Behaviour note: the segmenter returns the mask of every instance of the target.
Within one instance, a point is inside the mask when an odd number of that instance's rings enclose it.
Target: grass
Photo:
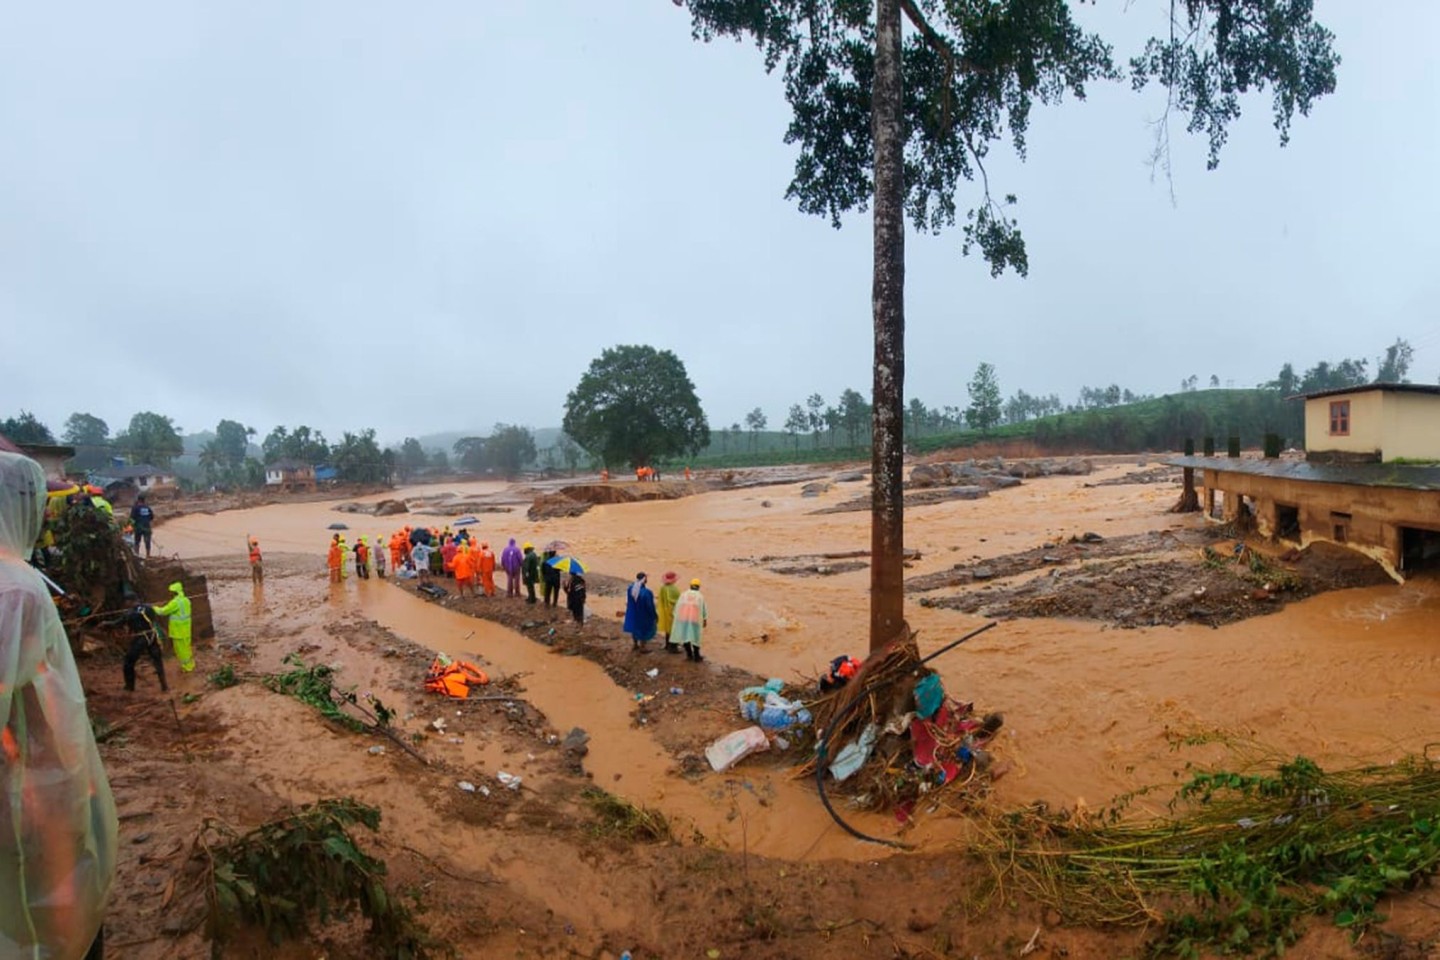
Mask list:
[[[637,806],[598,787],[588,787],[581,793],[581,797],[595,814],[596,819],[592,829],[596,836],[621,839],[632,842],[673,842],[674,838],[671,826],[667,818],[659,811]]]

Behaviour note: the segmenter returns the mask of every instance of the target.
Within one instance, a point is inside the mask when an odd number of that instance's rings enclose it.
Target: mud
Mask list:
[[[1040,954],[1087,960],[1137,954],[1139,934],[1069,928],[1022,897],[986,898],[988,869],[963,857],[966,820],[934,814],[904,833],[921,851],[898,858],[843,836],[777,756],[758,756],[724,777],[687,765],[685,755],[712,731],[738,728],[731,686],[739,677],[779,676],[803,688],[835,654],[864,652],[868,572],[796,578],[735,557],[811,558],[860,550],[870,541],[865,513],[809,514],[850,496],[843,486],[803,499],[800,476],[764,491],[741,487],[669,500],[595,505],[585,516],[528,522],[515,514],[480,517],[488,538],[565,539],[596,573],[627,583],[637,569],[701,577],[711,610],[704,665],[656,653],[635,656],[615,633],[620,599],[592,594],[595,618],[574,634],[523,611],[512,630],[373,580],[327,585],[322,567],[329,503],[291,503],[176,520],[157,530],[158,548],[183,555],[209,578],[217,639],[199,645],[202,675],[228,658],[246,673],[277,669],[284,654],[311,644],[309,658],[341,665],[344,681],[403,707],[400,726],[437,765],[424,768],[397,750],[370,756],[375,740],[331,729],[305,707],[248,682],[229,690],[182,689],[176,703],[185,736],[155,708],[102,747],[127,814],[114,928],[126,956],[204,956],[198,935],[159,932],[195,893],[181,863],[204,815],[250,826],[292,803],[349,794],[385,810],[375,849],[389,861],[394,885],[421,892],[431,921],[462,956],[638,956],[853,957],[1016,956],[1037,928]],[[1192,622],[1119,631],[1098,620],[1017,617],[934,662],[951,692],[1006,713],[993,753],[1013,766],[988,799],[999,810],[1040,799],[1056,807],[1098,806],[1127,789],[1169,781],[1186,765],[1223,759],[1217,739],[1176,752],[1176,733],[1228,730],[1328,765],[1395,758],[1434,739],[1440,688],[1434,626],[1440,613],[1440,579],[1335,589],[1217,629]],[[914,577],[953,575],[955,563],[997,562],[1095,531],[1107,545],[1130,538],[1200,536],[1202,518],[1164,514],[1174,494],[1165,483],[1085,487],[1133,470],[1134,459],[1098,465],[1095,477],[1042,477],[984,499],[915,506],[907,516]],[[504,702],[459,706],[462,744],[424,733],[439,707],[418,689],[417,674],[432,649],[477,660],[512,691],[522,713],[513,723]],[[675,844],[629,843],[605,834],[579,793],[592,784],[667,816]],[[912,594],[907,613],[927,652],[981,624],[976,615],[918,602],[974,583]],[[122,699],[118,663],[99,653],[83,666],[93,704],[116,723],[156,694],[147,672],[133,701]],[[1389,930],[1408,944],[1434,939],[1440,920],[1414,894],[1385,904]],[[1343,932],[1316,927],[1291,952],[1300,957],[1355,957]],[[499,770],[521,775],[524,788],[487,806],[454,786],[460,779],[494,788]],[[260,535],[267,551],[264,590],[251,588],[242,550],[244,533]],[[576,726],[591,736],[579,776],[557,742]],[[337,935],[290,956],[363,956]],[[507,496],[503,484],[451,484],[461,497]],[[895,837],[894,819],[857,813],[860,828]],[[1003,587],[1048,576],[1045,566],[1001,578]],[[1177,559],[1168,547],[1132,558],[1137,565]],[[1066,560],[1065,575],[1088,564],[1133,562],[1122,554],[1096,561]],[[419,487],[383,494],[404,499],[438,492]]]

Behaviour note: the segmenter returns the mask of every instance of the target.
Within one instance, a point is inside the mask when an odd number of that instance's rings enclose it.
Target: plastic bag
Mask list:
[[[733,766],[741,760],[756,752],[768,750],[769,744],[764,732],[759,726],[751,726],[728,734],[711,744],[706,750],[706,757],[715,772],[721,772]]]

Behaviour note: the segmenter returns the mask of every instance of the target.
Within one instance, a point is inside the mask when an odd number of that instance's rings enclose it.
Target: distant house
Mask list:
[[[265,483],[267,487],[284,491],[315,491],[317,483],[315,468],[309,464],[287,459],[266,465]]]
[[[96,482],[102,481],[106,498],[117,505],[129,503],[142,494],[148,497],[163,496],[178,496],[179,490],[175,473],[144,464],[110,469],[105,477],[95,477]]]
[[[1306,461],[1181,457],[1166,462],[1202,472],[1205,515],[1212,520],[1253,524],[1260,534],[1304,546],[1319,540],[1342,544],[1372,557],[1397,579],[1422,569],[1440,569],[1440,386],[1401,384],[1373,384],[1320,391],[1305,395]]]
[[[40,464],[47,479],[64,480],[66,476],[64,467],[66,461],[75,456],[75,449],[71,446],[47,444],[22,443],[17,445],[24,454]]]

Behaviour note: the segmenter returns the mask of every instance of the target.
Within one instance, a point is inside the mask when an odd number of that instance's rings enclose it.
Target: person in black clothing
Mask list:
[[[527,603],[533,605],[536,601],[536,584],[542,579],[541,559],[535,552],[531,543],[526,542],[524,548],[522,563],[522,577],[527,593]]]
[[[558,607],[560,591],[561,575],[560,571],[548,562],[556,556],[556,552],[552,549],[544,552],[541,568],[543,579],[543,605],[547,607]]]
[[[134,547],[137,557],[142,539],[144,540],[146,558],[151,556],[151,544],[154,510],[147,504],[145,495],[141,493],[130,512],[130,516],[134,533]]]
[[[131,692],[135,691],[136,665],[142,656],[148,656],[153,664],[163,692],[169,691],[163,664],[163,653],[157,628],[146,606],[140,605],[133,608],[121,618],[120,623],[131,631],[131,643],[123,662],[123,670],[125,689]]]
[[[587,596],[587,590],[584,578],[578,574],[572,574],[566,587],[567,605],[577,624],[583,626],[584,620],[584,609]]]

